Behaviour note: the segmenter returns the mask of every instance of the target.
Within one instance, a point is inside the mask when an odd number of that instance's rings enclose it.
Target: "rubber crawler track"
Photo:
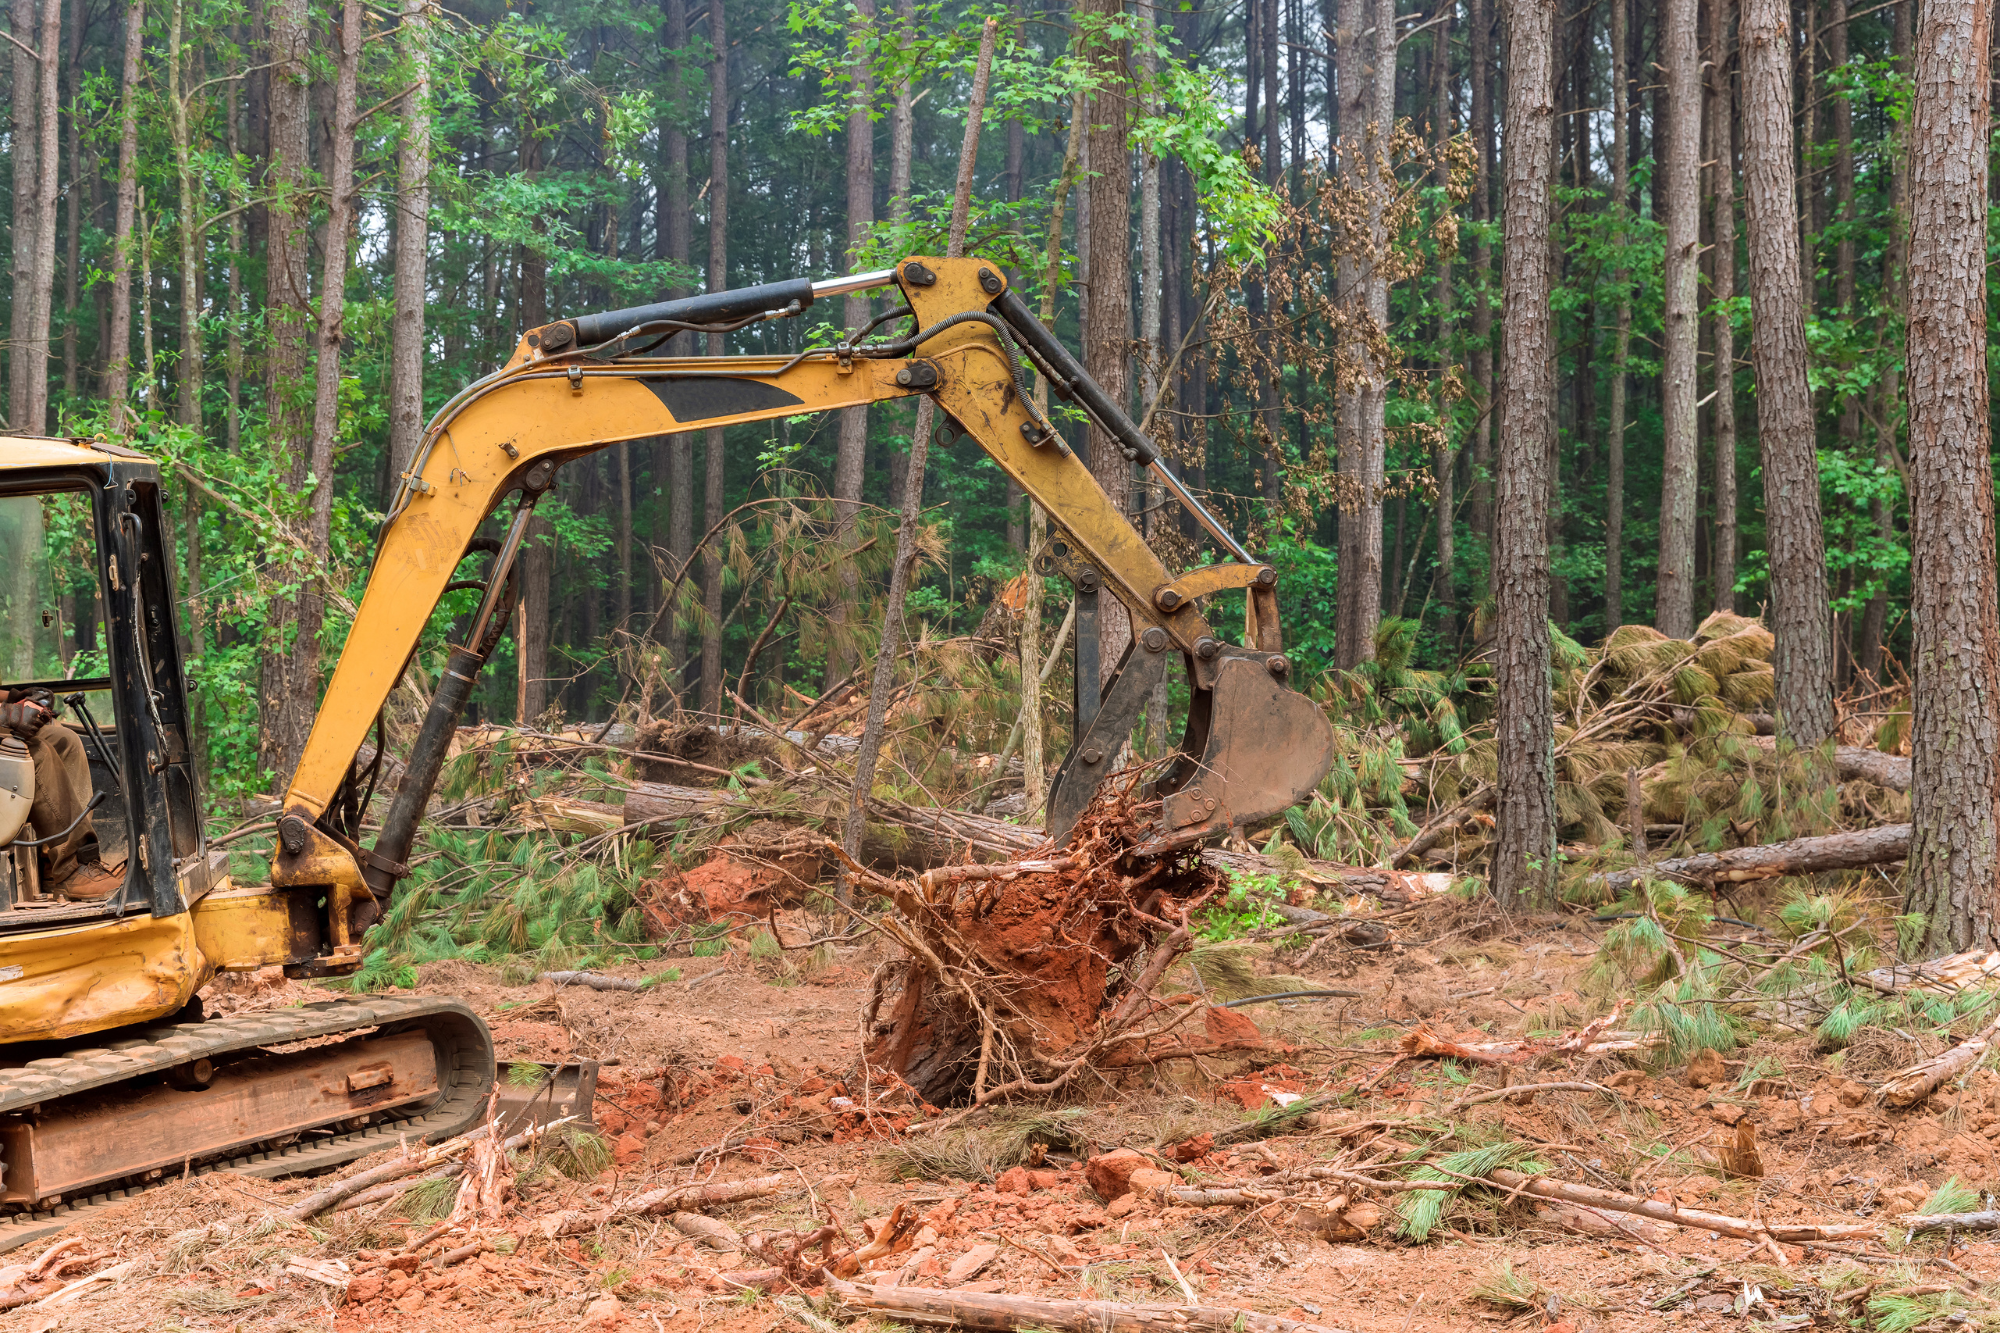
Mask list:
[[[100,1047],[85,1048],[0,1071],[0,1114],[155,1073],[204,1057],[374,1029],[383,1032],[426,1031],[438,1048],[444,1092],[428,1109],[351,1133],[297,1143],[276,1151],[248,1151],[191,1168],[194,1175],[225,1170],[267,1178],[326,1170],[408,1138],[435,1142],[470,1128],[482,1114],[494,1075],[493,1044],[484,1022],[460,1001],[429,997],[397,997],[325,1002],[296,1008],[157,1027]],[[87,1213],[144,1192],[140,1185],[77,1196],[53,1209],[0,1216],[0,1253],[57,1233]]]

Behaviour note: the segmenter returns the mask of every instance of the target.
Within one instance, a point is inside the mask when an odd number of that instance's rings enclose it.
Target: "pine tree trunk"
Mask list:
[[[242,208],[245,199],[239,184],[232,192],[230,199],[231,214],[227,223],[226,287],[228,294],[228,309],[225,321],[225,388],[226,396],[225,445],[232,454],[239,448],[241,427],[241,394],[244,363],[243,322],[242,258],[245,246],[245,223]],[[238,110],[234,87],[226,90],[225,131],[226,151],[233,160],[241,149]]]
[[[529,520],[520,557],[521,586],[516,635],[517,659],[516,722],[523,727],[537,722],[549,708],[549,647],[553,629],[550,597],[554,558],[552,529],[547,519],[538,515]],[[516,320],[523,330],[548,323],[546,257],[531,245],[516,246],[518,277]],[[541,127],[530,117],[523,117],[518,130],[518,169],[530,182],[539,175],[543,145]]]
[[[1432,581],[1432,594],[1450,625],[1455,615],[1454,566],[1456,509],[1454,496],[1457,450],[1448,441],[1434,450],[1432,460],[1437,524],[1436,565]],[[1443,161],[1443,152],[1452,137],[1450,49],[1457,0],[1443,0],[1444,22],[1434,37],[1431,120],[1433,147],[1439,154],[1438,183],[1441,188],[1449,184],[1450,169]],[[1440,360],[1455,364],[1452,255],[1445,253],[1439,255],[1434,297],[1438,312],[1437,346]]]
[[[1494,378],[1493,307],[1487,295],[1492,281],[1492,254],[1483,237],[1473,243],[1472,266],[1480,291],[1472,306],[1471,341],[1471,377],[1478,400],[1479,416],[1474,426],[1469,465],[1468,526],[1486,544],[1490,558],[1493,535],[1492,439],[1497,402]],[[1490,222],[1493,216],[1492,172],[1494,161],[1491,51],[1495,37],[1492,0],[1469,0],[1471,69],[1471,130],[1476,157],[1471,214],[1476,221]]]
[[[1102,81],[1086,107],[1090,171],[1085,192],[1090,228],[1088,244],[1090,301],[1083,331],[1084,367],[1114,403],[1127,404],[1131,394],[1129,359],[1131,336],[1131,164],[1126,148],[1130,79],[1124,71],[1130,43],[1099,38],[1093,39],[1085,56]],[[1093,425],[1088,432],[1087,460],[1111,505],[1122,514],[1130,511],[1132,468],[1115,439]],[[1115,596],[1103,595],[1099,604],[1100,684],[1114,674],[1131,635],[1128,611]],[[1080,11],[1108,19],[1125,14],[1124,0],[1086,0]]]
[[[110,408],[112,430],[129,430],[132,259],[137,187],[139,73],[144,31],[145,0],[134,0],[126,9],[120,97],[120,139],[110,278],[110,305],[103,347],[98,351],[105,364],[103,391]],[[21,58],[16,52],[17,76]]]
[[[660,135],[663,151],[661,203],[658,231],[664,257],[686,272],[691,260],[691,215],[688,175],[687,113],[689,101],[683,64],[677,54],[687,46],[688,34],[686,0],[665,0],[665,40],[668,53],[667,78],[670,99]],[[686,569],[693,553],[693,505],[694,499],[693,434],[681,433],[668,436],[663,446],[668,515],[667,548],[677,575]],[[665,607],[664,613],[667,660],[678,674],[688,665],[685,628],[676,607]],[[670,294],[684,297],[690,289],[677,284]]]
[[[269,7],[269,160],[265,183],[268,216],[265,372],[267,429],[271,447],[284,462],[285,485],[295,494],[304,493],[312,473],[311,423],[302,407],[309,400],[310,328],[309,276],[311,199],[305,185],[309,148],[309,21],[306,0],[273,0]],[[283,786],[295,768],[310,726],[316,683],[310,671],[301,679],[300,664],[314,662],[322,617],[321,595],[314,581],[320,573],[288,545],[270,553],[274,564],[299,591],[271,598],[261,649],[259,761]],[[298,544],[307,543],[310,519],[290,534]],[[330,487],[332,479],[320,474],[317,484]]]
[[[1759,440],[1762,454],[1770,589],[1770,627],[1775,637],[1776,711],[1785,732],[1801,745],[1817,745],[1833,728],[1830,628],[1817,461],[1804,332],[1804,288],[1792,176],[1792,103],[1785,0],[1746,0],[1742,26],[1745,205]]]
[[[1606,440],[1606,485],[1604,551],[1604,597],[1606,630],[1614,630],[1623,623],[1623,525],[1625,502],[1625,437],[1632,314],[1629,269],[1621,261],[1628,241],[1630,179],[1625,108],[1632,83],[1626,61],[1629,0],[1611,0],[1610,41],[1612,68],[1611,214],[1621,260],[1612,278],[1615,291],[1614,344],[1610,382],[1609,419]]]
[[[1264,105],[1262,159],[1264,183],[1276,193],[1280,192],[1282,153],[1278,99],[1280,36],[1278,0],[1260,0],[1262,11],[1258,27],[1261,55],[1259,64]],[[1280,399],[1282,364],[1272,364],[1266,372],[1255,376],[1259,426],[1262,439],[1262,490],[1267,512],[1275,515],[1282,505],[1284,481],[1282,406]],[[1262,291],[1264,328],[1268,332],[1272,315],[1266,293]]]
[[[1696,0],[1661,0],[1660,18],[1667,118],[1660,184],[1666,206],[1662,375],[1663,468],[1655,625],[1663,633],[1675,638],[1688,638],[1694,630],[1695,523],[1699,468],[1696,398],[1698,307],[1700,85],[1697,53]]]
[[[1711,340],[1713,351],[1713,483],[1714,535],[1710,557],[1713,610],[1733,611],[1736,573],[1737,507],[1735,393],[1735,351],[1731,307],[1735,293],[1736,238],[1734,204],[1736,154],[1734,81],[1729,71],[1728,44],[1734,0],[1710,0],[1709,74],[1711,90],[1708,156],[1712,164],[1712,307]]]
[[[1549,567],[1544,517],[1555,392],[1555,326],[1550,306],[1555,16],[1552,0],[1502,0],[1508,41],[1503,279],[1503,313],[1508,362],[1500,403],[1498,493],[1493,577],[1497,616],[1493,650],[1497,695],[1497,823],[1490,875],[1493,894],[1503,904],[1543,895],[1554,882],[1556,826],[1548,617]]]
[[[182,94],[183,31],[185,20],[185,0],[175,0],[169,23],[168,80],[169,126],[178,197],[177,239],[182,310],[176,420],[182,425],[201,428],[204,373],[204,349],[198,315],[202,280],[200,261],[202,239],[196,215],[198,196],[192,164],[188,108]]]
[[[12,199],[10,286],[15,298],[10,301],[10,329],[8,345],[8,407],[10,428],[17,432],[29,432],[27,387],[32,301],[26,297],[33,287],[34,231],[36,221],[35,188],[38,177],[35,162],[35,95],[37,64],[34,53],[36,26],[36,0],[12,0],[9,13],[12,65],[10,86]]]
[[[1996,881],[2000,825],[2000,593],[1996,586],[1986,335],[1986,237],[1990,84],[1990,8],[1932,3],[1918,17],[1909,136],[1908,363],[1914,644],[1912,833],[1905,906],[1926,918],[1919,958],[2000,943]]]
[[[851,48],[853,65],[851,99],[846,134],[847,267],[851,272],[860,270],[859,254],[873,227],[875,176],[872,112],[873,78],[869,46],[875,13],[874,0],[856,0]],[[869,434],[869,409],[856,406],[841,413],[832,488],[836,514],[836,542],[849,543],[860,507]],[[853,632],[849,620],[858,613],[858,579],[851,566],[841,570],[842,597],[832,610],[832,634],[827,656],[825,684],[829,689],[850,673],[855,657],[847,640]],[[871,317],[871,302],[864,292],[846,297],[843,315],[847,329],[859,330]]]
[[[400,44],[413,79],[405,102],[404,130],[398,145],[390,393],[390,484],[392,493],[399,477],[411,467],[425,427],[424,398],[425,316],[429,220],[431,108],[430,103],[430,20],[427,0],[404,0]]]
[[[297,730],[285,732],[286,765],[278,771],[288,775],[295,767],[311,724],[317,693],[320,631],[326,597],[321,585],[330,555],[334,481],[333,460],[339,420],[340,350],[343,333],[345,276],[354,216],[354,131],[357,114],[357,82],[362,40],[360,0],[343,0],[337,36],[338,45],[329,147],[324,174],[327,195],[317,327],[313,411],[307,448],[294,461],[304,466],[294,486],[312,486],[302,539],[306,566],[299,586],[297,628],[289,644],[285,679],[292,693],[286,700],[287,718],[297,718]],[[301,224],[299,267],[303,271],[308,234]],[[305,292],[302,286],[297,296],[303,305]],[[298,209],[303,225],[304,199]]]
[[[709,0],[709,34],[713,56],[710,69],[710,164],[707,290],[715,293],[727,288],[728,150],[729,109],[728,46],[723,0]],[[699,704],[705,716],[720,719],[722,698],[721,615],[723,561],[719,538],[711,538],[702,553],[703,621]],[[704,532],[713,532],[725,513],[725,431],[717,427],[705,431]],[[708,337],[708,356],[720,356],[725,350],[725,336],[711,333]]]
[[[62,383],[66,408],[79,405],[77,316],[83,211],[90,196],[82,170],[81,81],[85,74],[81,56],[85,24],[79,21],[71,23],[67,57],[69,108],[64,120],[68,130],[66,139],[68,219],[65,240],[62,343]]]
[[[1883,259],[1881,288],[1886,321],[1896,331],[1884,330],[1885,342],[1901,332],[1904,314],[1905,245],[1907,238],[1908,159],[1905,124],[1897,129],[1892,144],[1887,236]],[[1900,367],[1895,357],[1888,358],[1879,388],[1875,438],[1877,467],[1885,474],[1897,470],[1896,432],[1904,407]],[[1861,670],[1870,680],[1879,681],[1883,677],[1888,596],[1886,585],[1879,583],[1867,606],[1861,638]],[[1895,6],[1892,30],[1892,69],[1907,77],[1913,40],[1912,19],[1913,0],[1901,0]],[[1898,539],[1891,506],[1878,498],[1871,502],[1871,517],[1878,539],[1888,546]]]
[[[907,219],[911,184],[914,143],[914,93],[913,82],[906,69],[904,77],[896,83],[890,114],[890,157],[888,187],[889,221],[892,227],[900,227]],[[903,43],[911,43],[919,38],[915,0],[897,0],[897,37]]]
[[[1336,403],[1338,465],[1343,484],[1337,533],[1338,579],[1336,592],[1335,665],[1349,670],[1371,657],[1382,592],[1380,503],[1370,466],[1374,366],[1358,315],[1372,315],[1374,306],[1373,249],[1376,208],[1372,202],[1336,258],[1336,278],[1341,298],[1355,324],[1342,353],[1358,370]],[[1336,62],[1339,97],[1339,172],[1344,188],[1371,201],[1374,179],[1372,160],[1377,145],[1368,47],[1363,34],[1374,17],[1372,0],[1341,0]]]
[[[49,429],[47,406],[59,194],[59,85],[61,34],[61,0],[43,0],[34,35],[39,59],[32,62],[34,143],[31,150],[18,134],[14,142],[14,186],[18,194],[27,184],[30,209],[26,230],[15,230],[16,266],[15,307],[27,306],[26,321],[10,348],[19,371],[19,391],[10,404],[13,428],[19,433],[41,435]],[[29,247],[24,268],[20,251],[25,243]],[[14,94],[18,101],[23,91],[18,84]],[[25,6],[16,5],[17,19]],[[31,0],[25,7],[34,16]]]

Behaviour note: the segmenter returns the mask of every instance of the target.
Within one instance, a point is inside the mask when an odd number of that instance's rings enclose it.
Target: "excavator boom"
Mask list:
[[[832,410],[926,394],[1047,512],[1057,529],[1042,570],[1072,579],[1084,619],[1103,588],[1126,607],[1134,631],[1129,649],[1099,690],[1080,690],[1075,743],[1057,778],[1048,814],[1052,834],[1065,835],[1118,754],[1173,652],[1185,661],[1192,694],[1188,730],[1178,761],[1156,785],[1164,810],[1149,851],[1182,848],[1282,811],[1314,788],[1332,762],[1331,730],[1315,705],[1290,687],[1276,608],[1276,571],[1252,558],[1159,461],[1155,447],[1012,293],[999,269],[977,260],[911,257],[890,270],[826,284],[784,283],[554,323],[526,333],[506,367],[460,393],[438,413],[390,511],[374,570],[284,803],[273,884],[326,886],[334,911],[332,970],[359,959],[359,935],[400,876],[459,713],[504,621],[507,582],[527,517],[563,463],[619,441]],[[329,812],[354,773],[354,759],[480,526],[510,492],[521,497],[465,643],[454,646],[376,847],[362,851]],[[1234,560],[1175,576],[1036,410],[1025,381],[1031,365],[1118,441],[1129,459],[1152,465]],[[794,314],[823,295],[894,283],[906,300],[916,330],[903,339],[774,357],[659,358],[648,353],[678,332],[714,331]],[[1234,587],[1248,591],[1250,632],[1240,648],[1219,638],[1201,614],[1200,598]]]

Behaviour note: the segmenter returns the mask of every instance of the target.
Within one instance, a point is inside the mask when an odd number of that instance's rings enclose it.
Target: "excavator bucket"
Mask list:
[[[1157,855],[1192,846],[1279,814],[1309,795],[1330,768],[1333,757],[1333,728],[1314,701],[1276,678],[1259,655],[1230,656],[1218,661],[1210,689],[1194,691],[1180,761],[1155,787],[1163,802],[1158,832],[1136,850],[1140,855]]]

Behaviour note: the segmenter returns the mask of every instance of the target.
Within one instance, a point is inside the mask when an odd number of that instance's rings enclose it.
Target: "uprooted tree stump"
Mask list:
[[[1108,787],[1080,819],[1070,845],[1015,862],[937,868],[912,879],[892,880],[860,870],[871,885],[893,898],[901,917],[884,925],[907,950],[904,957],[878,971],[864,1016],[870,1068],[897,1076],[932,1105],[979,1105],[1010,1094],[1054,1092],[1089,1066],[1110,1067],[1242,1047],[1242,1038],[1191,1043],[1176,1033],[1193,1011],[1153,999],[1154,986],[1190,945],[1187,917],[1224,887],[1223,876],[1193,852],[1154,859],[1134,857],[1147,807]]]

